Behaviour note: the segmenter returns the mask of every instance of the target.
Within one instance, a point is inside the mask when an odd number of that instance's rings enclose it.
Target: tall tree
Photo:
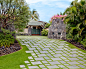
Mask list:
[[[26,4],[24,0],[0,0],[0,28],[9,29],[7,30],[14,31],[16,27],[16,29],[19,28],[24,28],[22,27],[26,26],[26,24],[28,21],[30,13],[28,5]]]
[[[39,15],[35,9],[34,8],[31,12],[30,10],[30,16],[32,20],[38,21],[39,19]]]

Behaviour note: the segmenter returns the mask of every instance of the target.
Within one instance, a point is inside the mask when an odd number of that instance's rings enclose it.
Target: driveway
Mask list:
[[[29,59],[25,61],[20,60],[23,62],[25,62],[25,64],[21,65],[20,66],[21,69],[62,69],[60,68],[65,69],[86,69],[86,53],[83,52],[76,48],[71,48],[70,49],[69,44],[66,43],[66,41],[59,40],[53,39],[48,39],[47,37],[39,36],[19,36],[17,37],[19,41],[20,41],[22,45],[26,45],[28,49],[28,50],[24,52],[29,53],[31,53],[32,56],[28,56],[27,58]],[[26,63],[27,67],[25,65]]]

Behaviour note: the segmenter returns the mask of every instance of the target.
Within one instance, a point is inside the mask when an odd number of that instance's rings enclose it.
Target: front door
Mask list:
[[[31,29],[31,34],[34,35],[40,35],[40,29]]]

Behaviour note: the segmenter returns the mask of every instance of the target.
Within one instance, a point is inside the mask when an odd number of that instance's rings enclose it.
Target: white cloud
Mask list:
[[[40,2],[42,0],[27,0],[25,1],[29,4]]]
[[[71,2],[75,0],[27,0],[25,1],[29,4],[41,2],[46,4],[46,3],[54,1],[66,1]],[[81,0],[77,0],[79,1]]]
[[[45,5],[54,6],[58,6],[60,8],[65,8],[69,6],[68,4],[64,3],[62,3],[67,1],[70,2],[74,0],[64,0],[66,1],[62,0],[26,0],[27,3],[31,5],[32,4],[34,4],[40,2]],[[52,3],[53,2],[55,3]]]
[[[41,2],[43,3],[55,1],[59,1],[57,0],[27,0],[25,1],[29,4]]]
[[[40,16],[40,20],[45,21],[49,21],[52,16],[58,13],[63,12],[64,12],[65,9],[70,6],[70,3],[74,0],[26,0],[27,3],[30,4],[32,10],[33,9],[35,8],[39,14]],[[79,1],[80,1],[81,0],[79,0]],[[49,8],[48,9],[48,7],[49,7]]]

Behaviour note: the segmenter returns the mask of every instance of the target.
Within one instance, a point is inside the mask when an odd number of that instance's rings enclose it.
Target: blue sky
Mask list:
[[[37,9],[36,10],[39,14],[40,18],[39,16],[40,21],[42,21],[49,22],[50,18],[54,15],[58,13],[63,12],[67,9],[66,8],[70,6],[70,3],[74,0],[26,0],[27,4],[28,3],[31,10],[33,9]]]

